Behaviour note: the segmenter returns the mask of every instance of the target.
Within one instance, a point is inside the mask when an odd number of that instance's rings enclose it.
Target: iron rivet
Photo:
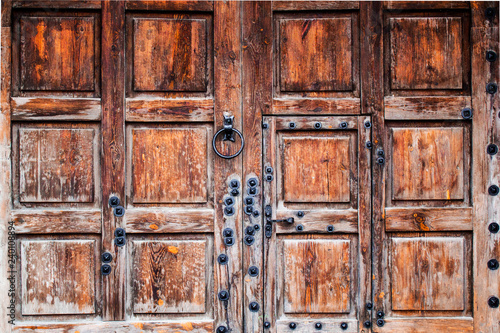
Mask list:
[[[371,141],[367,141],[365,146],[366,146],[367,149],[372,149],[373,145]]]
[[[240,185],[238,180],[233,179],[233,180],[230,181],[230,188],[234,189],[238,189]]]
[[[255,266],[251,266],[248,271],[250,276],[254,277],[258,275],[259,271],[257,267]]]
[[[300,224],[296,226],[296,230],[300,232],[303,231],[304,228],[303,225]]]
[[[334,232],[334,226],[332,225],[328,225],[327,227],[327,231],[330,233]]]
[[[385,153],[383,149],[382,148],[378,148],[376,152],[377,156],[384,157],[385,155]]]
[[[463,119],[471,119],[472,117],[472,112],[471,108],[465,108],[461,111],[461,115]]]
[[[121,217],[125,214],[125,210],[124,207],[120,206],[116,206],[114,209],[114,215],[117,217]]]
[[[368,310],[372,310],[373,306],[374,305],[370,302],[366,304],[367,311]]]
[[[495,15],[495,10],[494,8],[488,7],[487,9],[486,7],[485,15],[488,20],[491,21],[494,19]]]
[[[233,230],[230,228],[225,228],[223,231],[223,237],[232,237],[233,235]]]
[[[258,185],[258,180],[255,178],[251,178],[248,180],[248,184],[250,187],[254,187]]]
[[[382,318],[386,315],[385,314],[383,311],[378,311],[377,313],[377,317]]]
[[[382,165],[385,163],[385,159],[382,157],[378,157],[377,160],[377,164]]]
[[[124,229],[122,228],[117,228],[116,230],[115,228],[114,235],[116,237],[124,237],[126,234]]]
[[[112,254],[108,252],[104,252],[101,257],[102,262],[105,263],[110,263],[112,260],[113,259]]]
[[[295,129],[296,128],[296,124],[294,122],[290,122],[289,124],[289,128],[291,129]]]
[[[115,245],[119,246],[117,247],[122,247],[124,246],[126,242],[124,237],[116,237],[115,240]]]
[[[245,200],[245,204],[248,205],[253,205],[254,203],[254,199],[251,197],[246,197]]]
[[[109,275],[111,272],[111,266],[107,264],[105,264],[101,266],[101,274],[104,275]]]
[[[488,189],[488,191],[489,195],[494,196],[498,195],[500,191],[499,187],[496,185],[491,185]]]
[[[498,308],[499,306],[499,302],[500,304],[498,297],[493,296],[488,299],[488,305],[492,308]]]
[[[316,122],[314,125],[314,128],[317,129],[321,129],[322,125],[320,122]]]
[[[339,126],[340,126],[340,128],[344,129],[348,128],[348,123],[344,121],[345,122],[341,122]]]
[[[268,124],[267,123],[263,123],[262,126],[263,129],[267,129],[268,128]]]
[[[225,290],[223,290],[218,293],[218,296],[221,301],[225,301],[229,299],[229,292]]]
[[[495,234],[499,232],[500,228],[500,225],[498,223],[494,222],[493,222],[489,224],[488,229],[490,232]]]
[[[491,50],[490,50],[486,52],[486,60],[489,62],[493,62],[497,60],[497,53]]]
[[[219,326],[217,329],[217,333],[225,333],[227,332],[227,328],[224,326]]]
[[[322,325],[319,321],[318,323],[315,323],[315,327],[317,330],[321,330],[322,329]]]
[[[249,235],[245,236],[244,240],[246,245],[250,246],[251,245],[253,244],[255,239],[254,238],[253,236],[252,236]]]
[[[376,321],[378,327],[383,327],[385,323],[386,322],[382,319],[378,319],[377,322]]]
[[[266,181],[270,182],[274,179],[273,175],[267,175],[266,177]]]
[[[258,217],[260,214],[258,210],[254,210],[253,212],[253,216],[256,217]]]
[[[258,191],[256,187],[249,187],[247,191],[249,195],[256,195]]]
[[[120,203],[120,201],[118,197],[114,196],[113,196],[109,198],[109,206],[114,208],[115,207],[119,205]]]
[[[304,212],[302,211],[298,211],[297,214],[298,217],[300,218],[304,217]]]
[[[365,320],[364,325],[366,328],[370,328],[371,326],[371,322],[370,321],[366,321]]]
[[[348,324],[344,322],[340,324],[340,326],[342,330],[347,330],[348,328]]]
[[[273,168],[269,166],[267,166],[265,171],[267,171],[265,172],[269,174],[273,173]]]
[[[271,327],[271,323],[267,321],[265,322],[264,323],[264,327],[265,329],[269,329]]]
[[[224,238],[224,243],[226,246],[230,246],[234,245],[234,239],[231,237],[228,237]]]
[[[258,231],[259,229],[260,231],[260,225],[256,224],[255,226],[254,224],[254,229]]]
[[[239,190],[238,189],[234,189],[231,191],[231,195],[234,196],[238,196],[239,194]]]
[[[228,262],[228,256],[225,254],[221,254],[218,256],[218,260],[219,264],[224,265],[226,265]]]
[[[371,122],[370,121],[367,121],[364,123],[364,127],[368,129],[371,128]]]
[[[495,94],[496,93],[498,88],[496,83],[489,83],[486,88],[487,93],[491,94]]]
[[[246,206],[244,211],[246,211],[244,212],[248,215],[251,215],[253,212],[253,206]]]
[[[235,211],[233,207],[234,206],[228,206],[230,207],[225,207],[224,210],[225,215],[230,216],[234,215]]]
[[[254,235],[255,231],[255,229],[251,226],[247,226],[245,229],[245,233],[248,235]]]
[[[297,324],[295,322],[291,322],[289,325],[289,328],[293,330],[295,330],[297,328]]]
[[[229,197],[230,198],[226,198],[224,202],[226,206],[230,206],[234,205],[234,201],[233,199]]]
[[[488,261],[487,265],[490,270],[497,270],[499,268],[499,264],[498,260],[494,259],[492,259]]]
[[[258,312],[260,307],[258,303],[256,302],[251,302],[249,305],[249,307],[250,311],[254,312]]]
[[[487,147],[487,153],[490,155],[496,155],[498,152],[498,146],[495,144],[489,144]]]

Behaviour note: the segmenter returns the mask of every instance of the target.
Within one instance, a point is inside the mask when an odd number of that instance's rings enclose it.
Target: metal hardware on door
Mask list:
[[[103,264],[101,267],[101,274],[104,275],[109,275],[111,272],[111,266],[107,264]]]
[[[105,263],[110,263],[112,260],[113,259],[112,254],[108,252],[104,252],[101,257],[102,262]]]
[[[115,240],[115,245],[119,246],[117,247],[121,247],[125,246],[126,242],[124,237],[116,237]]]
[[[315,324],[315,329],[320,330],[322,329],[322,324],[318,322],[316,323]]]
[[[378,156],[376,160],[377,164],[382,165],[385,163],[385,153],[383,149],[382,148],[378,148],[376,152],[377,156]]]
[[[486,15],[487,20],[491,21],[494,20],[495,16],[495,12],[496,12],[494,8],[490,7],[488,7],[485,12],[485,17]]]
[[[265,329],[269,329],[271,327],[271,323],[267,321],[265,322],[264,323],[264,327]]]
[[[372,310],[373,306],[373,304],[369,302],[369,303],[366,304],[366,309],[368,310]]]
[[[223,290],[218,293],[218,298],[222,301],[227,301],[229,298],[229,292],[225,290]]]
[[[126,233],[124,229],[122,228],[119,228],[115,229],[114,233],[115,237],[125,237]]]
[[[258,312],[260,308],[259,304],[256,302],[252,302],[249,304],[249,308],[251,312]]]
[[[239,193],[240,193],[238,189],[232,189],[231,191],[231,195],[235,197],[239,195]]]
[[[247,183],[249,183],[247,184],[251,187],[256,187],[258,184],[258,179],[253,177],[254,178],[250,178]]]
[[[230,246],[234,245],[234,239],[232,237],[228,237],[224,239],[224,243],[226,246]]]
[[[379,318],[383,318],[385,315],[386,314],[382,311],[378,311],[377,313],[377,317]]]
[[[253,213],[253,206],[249,205],[250,206],[246,206],[244,210],[245,214],[250,215]]]
[[[248,195],[256,195],[258,193],[258,189],[255,187],[249,187],[247,191]]]
[[[256,231],[260,230],[260,225],[256,224],[255,226],[254,224],[254,228]]]
[[[225,228],[223,231],[223,237],[232,237],[233,235],[233,230],[230,228]]]
[[[491,94],[495,94],[497,92],[498,88],[496,83],[489,83],[486,88],[487,93]]]
[[[491,233],[495,234],[499,232],[500,230],[500,225],[497,223],[495,222],[493,222],[489,224],[488,229]]]
[[[327,228],[327,232],[332,233],[334,232],[334,226],[332,225],[328,225]]]
[[[224,333],[228,332],[227,328],[224,326],[219,326],[217,329],[217,333]]]
[[[498,195],[500,191],[500,188],[496,185],[491,185],[488,189],[488,191],[489,195],[494,196]]]
[[[297,328],[297,324],[295,322],[291,322],[289,325],[289,328],[293,330],[295,330]]]
[[[247,226],[249,227],[246,227],[245,232],[245,234],[253,236],[255,233],[255,228],[251,226]]]
[[[254,199],[251,197],[246,197],[245,200],[245,204],[248,205],[253,205],[254,203]]]
[[[376,322],[378,327],[383,327],[385,325],[385,321],[382,319],[378,319]]]
[[[296,231],[301,232],[305,229],[304,228],[302,224],[300,224],[296,226]]]
[[[291,129],[295,129],[296,128],[296,124],[294,122],[290,122],[289,124],[289,128]]]
[[[347,330],[348,328],[348,324],[344,322],[340,324],[340,326],[342,330]]]
[[[488,261],[487,265],[490,270],[497,270],[499,268],[499,264],[498,260],[494,259],[492,259]]]
[[[303,215],[305,215],[303,211],[298,211],[297,214],[298,217],[301,218],[305,216]]]
[[[244,237],[244,241],[246,245],[250,246],[254,243],[255,239],[253,236],[248,235]]]
[[[232,206],[228,206],[230,207],[225,207],[224,210],[224,214],[228,216],[230,216],[234,215],[235,211],[234,207]]]
[[[125,238],[126,234],[125,229],[121,228],[117,228],[114,232],[115,239],[114,244],[119,247],[121,247],[125,246],[126,242]]]
[[[314,125],[314,128],[317,129],[321,129],[322,128],[322,124],[320,122],[316,122]]]
[[[218,259],[219,264],[224,265],[226,265],[228,262],[228,256],[225,254],[221,254],[219,255],[217,261]]]
[[[234,179],[230,181],[229,187],[232,189],[238,189],[240,186],[240,184],[238,180]]]
[[[365,145],[366,148],[368,149],[372,149],[373,147],[373,145],[371,141],[367,141]]]
[[[273,220],[269,218],[267,220],[268,223],[285,223],[290,224],[290,225],[294,223],[294,218],[292,217],[288,218]]]
[[[498,297],[493,296],[488,299],[488,305],[492,308],[498,308],[500,303],[500,301]]]
[[[227,206],[233,206],[235,202],[233,198],[229,197],[224,200],[224,204]]]
[[[242,151],[244,147],[244,139],[242,133],[233,127],[234,116],[224,116],[224,127],[216,132],[212,140],[212,147],[215,153],[220,157],[226,159],[231,159],[239,155]],[[230,155],[224,155],[219,152],[216,147],[216,138],[222,133],[224,133],[223,141],[228,141],[235,142],[233,133],[237,133],[241,140],[241,146],[238,151],[234,154]]]
[[[472,118],[473,112],[472,114],[472,109],[470,108],[464,108],[461,112],[461,114],[462,118],[467,120]]]
[[[272,174],[273,172],[273,168],[269,166],[265,168],[266,175],[267,174]]]
[[[258,276],[259,271],[257,267],[255,266],[251,266],[248,271],[249,275],[252,277]]]
[[[364,127],[368,129],[371,128],[372,125],[370,121],[366,121],[365,123],[364,121]]]
[[[340,123],[339,127],[342,129],[347,129],[348,127],[348,123],[344,121]]]
[[[115,196],[112,196],[109,198],[109,202],[108,202],[110,206],[111,207],[113,208],[118,206],[120,203],[120,202],[119,198]]]
[[[370,328],[371,326],[371,322],[369,321],[365,321],[364,324],[365,328]]]
[[[490,50],[486,52],[486,60],[489,62],[493,62],[497,60],[497,53],[491,50]]]
[[[495,144],[489,144],[487,147],[487,153],[492,156],[497,154],[498,152],[498,146]]]
[[[125,212],[125,211],[124,207],[120,206],[116,206],[116,208],[115,206],[113,212],[116,217],[120,217],[124,216]]]

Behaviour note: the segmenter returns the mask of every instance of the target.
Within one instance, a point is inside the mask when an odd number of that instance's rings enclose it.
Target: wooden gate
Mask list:
[[[0,119],[0,214],[2,222],[0,273],[2,332],[376,332],[499,332],[500,269],[498,148],[500,121],[498,91],[499,2],[163,1],[23,1],[2,2],[2,109]]]

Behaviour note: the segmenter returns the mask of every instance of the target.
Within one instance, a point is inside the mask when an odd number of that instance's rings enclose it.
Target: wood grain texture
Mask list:
[[[12,119],[19,121],[28,120],[79,120],[83,121],[92,120],[101,120],[101,106],[100,99],[94,98],[61,98],[15,97],[11,99]]]
[[[86,233],[101,233],[101,214],[100,210],[38,210],[24,209],[22,210],[13,210],[11,216],[15,224],[16,233],[21,234],[47,234],[70,233],[79,233],[83,231]]]
[[[158,128],[154,129],[132,129],[133,138],[132,159],[132,169],[133,203],[203,203],[207,201],[207,130],[202,128]]]
[[[465,108],[471,108],[471,98],[459,96],[455,97],[436,97],[384,97],[385,115],[385,119],[390,120],[401,120],[408,119],[416,120],[420,119],[427,120],[434,120],[438,119],[447,120],[462,120],[463,118],[460,112]]]
[[[359,9],[359,1],[272,1],[272,10],[277,11],[290,11],[313,10],[340,10]]]
[[[457,237],[416,237],[412,238],[393,238],[391,251],[392,265],[392,310],[463,310],[465,306],[464,301],[464,287],[465,283],[464,270],[464,239]]]
[[[94,77],[95,64],[94,43],[94,17],[25,17],[20,20],[21,30],[21,44],[20,48],[21,64],[21,90],[63,90],[90,91],[94,90]]]
[[[360,114],[360,102],[359,98],[346,98],[324,99],[315,98],[303,99],[296,99],[274,98],[272,107],[269,111],[265,112],[266,114],[281,115],[310,115],[343,114]]]
[[[395,232],[416,231],[420,232],[437,231],[470,231],[473,229],[472,216],[472,208],[407,208],[389,207],[385,209],[385,224],[387,232]]]
[[[303,211],[304,215],[302,218],[294,220],[303,225],[305,232],[324,233],[328,232],[326,227],[333,224],[335,232],[350,233],[356,233],[359,231],[358,224],[358,210],[354,209],[341,209],[337,210],[329,209],[315,209],[311,210]],[[285,223],[275,225],[276,233],[300,233],[295,229],[296,225],[289,225]],[[294,210],[286,210],[278,209],[276,212],[276,219],[282,219],[297,215],[298,211]]]
[[[454,17],[442,17],[440,18],[390,18],[391,52],[391,89],[462,89],[462,22],[460,18]]]
[[[351,285],[350,274],[351,269],[349,240],[294,240],[288,239],[283,241],[284,275],[280,278],[284,279],[284,313],[342,313],[349,312],[350,304],[350,289]]]
[[[94,149],[93,145],[95,133],[93,129],[58,129],[20,128],[19,133],[19,139],[20,159],[19,163],[20,171],[20,202],[92,202],[94,198],[94,185],[93,175]]]
[[[204,233],[213,232],[214,228],[214,211],[211,209],[161,209],[137,209],[130,210],[126,215],[125,220],[127,233],[185,233],[187,229],[191,233]]]
[[[470,6],[470,2],[464,1],[410,1],[384,1],[383,4],[385,9],[397,9],[402,10],[407,9],[413,10],[420,9],[418,10],[441,9],[468,9]]]
[[[168,11],[213,11],[214,7],[213,1],[199,0],[192,0],[188,1],[182,0],[156,1],[158,0],[126,0],[126,10],[135,10]]]
[[[79,0],[63,1],[41,0],[15,0],[11,2],[13,8],[41,8],[48,9],[46,8],[55,9],[77,9],[88,8],[97,9],[101,8],[101,1],[93,0]]]
[[[322,331],[330,333],[357,333],[358,320],[356,320],[343,318],[341,319],[323,318],[319,319],[299,318],[294,318],[293,321],[297,324],[297,328],[294,330],[289,327],[291,320],[289,319],[282,319],[278,320],[276,324],[277,328],[277,332],[290,333],[294,333],[298,331],[306,333],[317,333],[318,329],[315,328],[315,324],[319,322],[322,324]],[[347,329],[342,329],[340,325],[344,323],[347,324]]]
[[[134,69],[134,90],[139,91],[206,91],[207,47],[207,21],[202,19],[191,19],[187,17],[179,16],[174,19],[160,18],[153,19],[141,18],[134,18],[134,51],[133,55]]]
[[[307,137],[302,138],[284,138],[283,142],[284,148],[283,154],[284,162],[284,198],[285,202],[350,202],[350,189],[349,168],[350,166],[349,151],[350,142],[349,137],[319,138]],[[316,154],[309,154],[312,150]]]
[[[212,98],[205,99],[126,99],[126,121],[153,122],[175,122],[179,121],[200,122],[212,122],[214,118],[214,103]]]
[[[396,318],[388,318],[385,320],[385,324],[383,328],[374,328],[373,332],[378,332],[397,333],[401,332],[414,333],[439,332],[445,332],[468,333],[474,332],[473,327],[473,318],[467,317],[463,318],[406,318],[402,319]]]
[[[205,265],[206,241],[200,240],[190,240],[170,241],[132,241],[133,255],[132,261],[134,269],[132,276],[134,288],[133,293],[134,313],[204,313],[206,292]]]
[[[94,240],[65,240],[59,241],[44,240],[40,241],[21,241],[21,245],[22,303],[22,315],[87,314],[95,312],[95,257],[96,245]]]
[[[301,19],[285,19],[280,21],[280,50],[280,81],[281,91],[287,92],[292,91],[296,92],[303,91],[351,91],[353,86],[352,69],[352,33],[351,28],[352,20],[348,17],[341,18]]]
[[[464,133],[462,128],[392,128],[392,174],[393,200],[455,200],[464,198]]]

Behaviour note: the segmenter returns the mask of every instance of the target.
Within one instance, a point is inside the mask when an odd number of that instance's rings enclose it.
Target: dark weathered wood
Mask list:
[[[184,209],[130,209],[125,216],[126,229],[128,233],[183,233],[187,231],[191,233],[201,232],[213,232],[214,228],[214,211],[211,209]]]
[[[126,9],[131,10],[172,11],[213,11],[214,7],[213,1],[197,0],[190,1],[178,0],[161,1],[153,0],[126,0]]]
[[[147,331],[158,331],[186,333],[210,333],[214,331],[214,322],[209,320],[189,319],[187,320],[180,320],[175,322],[155,321],[126,321],[87,323],[54,323],[32,324],[18,324],[14,327],[13,331],[17,333],[43,333],[47,332],[56,333],[81,332],[112,331],[124,331],[132,333],[141,333]]]
[[[415,9],[424,10],[447,9],[468,9],[470,6],[470,2],[466,1],[384,1],[384,8],[389,9],[402,10]]]
[[[399,232],[412,231],[416,232],[443,231],[447,230],[452,231],[469,231],[473,229],[472,212],[472,208],[417,208],[405,208],[391,207],[385,209],[385,227],[387,232]]]
[[[359,1],[272,1],[272,10],[277,11],[285,10],[289,11],[312,10],[340,10],[359,9]]]
[[[30,120],[79,120],[83,121],[90,120],[101,120],[101,104],[100,99],[94,98],[48,98],[26,97],[15,97],[11,99],[12,119],[17,121]]]
[[[213,121],[214,115],[214,102],[212,98],[205,99],[173,99],[169,100],[161,99],[126,99],[126,121],[155,122],[173,122],[182,121],[209,122]]]
[[[384,97],[385,119],[390,120],[401,120],[405,119],[420,120],[433,120],[437,119],[450,120],[459,120],[463,119],[461,112],[464,108],[471,108],[471,101],[470,97],[464,97],[460,96],[454,97]]]
[[[101,1],[93,0],[76,0],[64,1],[42,0],[14,0],[12,4],[13,8],[39,8],[55,10],[56,9],[77,9],[88,8],[97,9],[101,8]]]
[[[264,110],[264,114],[284,115],[315,115],[338,114],[360,114],[360,102],[359,98],[346,98],[324,99],[315,99],[311,98],[307,99],[295,99],[275,98],[271,109],[267,108]]]
[[[103,319],[108,320],[125,320],[125,305],[126,251],[124,247],[119,247],[114,244],[114,232],[117,227],[126,227],[122,217],[116,217],[113,213],[113,209],[109,206],[108,201],[111,196],[116,195],[125,205],[125,142],[124,137],[125,103],[124,96],[125,42],[125,1],[102,1],[102,21],[105,22],[102,31],[102,77],[107,79],[103,81],[102,90],[102,158],[101,170],[102,178],[102,212],[103,218],[102,249],[113,254],[112,273],[103,278]]]

